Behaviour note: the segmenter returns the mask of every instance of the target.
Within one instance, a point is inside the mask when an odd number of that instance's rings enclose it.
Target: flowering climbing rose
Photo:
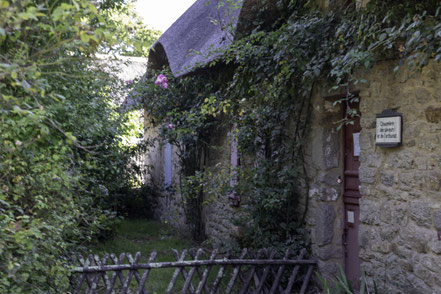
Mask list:
[[[163,82],[168,82],[168,80],[166,76],[162,74],[161,73],[158,77],[158,79],[159,79]]]
[[[156,85],[161,86],[166,89],[168,88],[168,80],[166,76],[162,74],[159,74],[155,82]]]

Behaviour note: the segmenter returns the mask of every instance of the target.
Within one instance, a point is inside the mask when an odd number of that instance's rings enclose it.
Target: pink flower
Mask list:
[[[175,126],[171,123],[169,123],[167,127],[169,128],[167,129],[173,129],[174,127]]]
[[[158,79],[163,83],[167,83],[168,81],[167,77],[165,75],[161,74],[158,76]]]
[[[130,85],[131,84],[134,82],[131,80],[127,80],[126,83]]]
[[[155,82],[155,85],[160,86],[161,86],[166,89],[168,88],[168,79],[165,75],[161,74],[159,74]]]

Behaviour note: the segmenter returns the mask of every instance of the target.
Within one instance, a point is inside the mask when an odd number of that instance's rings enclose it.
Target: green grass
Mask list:
[[[141,253],[140,263],[146,263],[148,260],[152,251],[156,249],[157,253],[156,262],[172,261],[176,261],[171,249],[176,249],[181,253],[182,249],[187,249],[197,246],[190,239],[179,235],[177,231],[170,226],[166,224],[156,221],[136,219],[124,219],[117,225],[115,237],[105,241],[96,245],[91,249],[92,253],[102,256],[106,253],[114,253],[118,256],[122,253],[130,253],[134,257],[137,251]],[[147,290],[151,293],[165,293],[165,292],[174,272],[173,268],[167,269],[155,269],[150,272],[147,282]],[[180,277],[175,287],[178,290],[183,284],[183,279]],[[137,286],[137,283],[133,277],[131,285],[133,287]],[[124,263],[128,263],[127,258]],[[141,275],[145,271],[140,271]]]
[[[178,250],[187,249],[196,245],[187,238],[178,235],[176,231],[169,225],[157,221],[134,219],[124,219],[117,225],[115,238],[107,240],[97,245],[92,249],[93,253],[102,254],[106,252],[118,254],[124,252],[129,252],[134,255],[137,252],[141,252],[146,262],[151,252],[155,249],[158,253],[158,257],[163,257],[163,255],[171,255],[172,253],[171,249],[176,249]]]
[[[199,245],[191,241],[190,237],[186,238],[178,234],[176,230],[169,225],[156,221],[136,219],[125,219],[118,224],[115,235],[112,239],[106,240],[93,246],[90,249],[93,254],[97,254],[101,257],[106,253],[115,253],[118,257],[122,253],[129,253],[134,257],[137,252],[141,252],[142,257],[138,263],[147,263],[152,251],[156,249],[157,253],[156,262],[176,261],[172,249],[177,249],[181,255],[183,249],[197,248]],[[175,270],[174,268],[167,268],[163,269],[151,269],[146,285],[146,288],[149,293],[165,293]],[[231,268],[227,268],[223,279],[220,286],[219,293],[224,290],[232,272]],[[208,284],[212,284],[219,270],[219,266],[214,266],[211,270],[208,279]],[[184,282],[181,273],[174,288],[174,293],[180,293]],[[197,287],[200,280],[196,271],[192,279],[194,287]],[[131,288],[135,290],[138,284],[133,276],[131,284]],[[121,286],[118,279],[114,288],[118,290]],[[209,259],[209,253],[206,253],[201,259]],[[193,259],[188,253],[186,260]],[[98,293],[102,293],[104,289],[100,287]],[[123,263],[129,263],[126,257]],[[144,270],[138,271],[142,275]],[[111,261],[106,264],[113,264]],[[187,268],[187,273],[191,268]],[[110,277],[112,273],[107,274]],[[127,275],[127,271],[123,274]],[[103,285],[101,280],[101,287]]]

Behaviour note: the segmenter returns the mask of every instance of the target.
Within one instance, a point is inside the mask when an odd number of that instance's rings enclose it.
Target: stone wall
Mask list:
[[[179,192],[180,182],[180,177],[179,173],[180,167],[177,153],[177,148],[173,146],[173,189],[167,190],[163,190],[164,174],[164,153],[163,142],[158,141],[158,130],[150,125],[146,119],[145,132],[146,141],[150,140],[154,140],[154,145],[149,148],[146,155],[146,164],[150,166],[147,176],[147,183],[154,185],[159,192],[153,202],[155,207],[153,209],[155,218],[168,223],[179,229],[183,233],[189,235],[190,232],[185,214],[184,205],[184,200]],[[205,202],[202,213],[205,233],[209,243],[215,246],[226,247],[232,242],[232,234],[237,233],[238,229],[233,223],[233,218],[240,212],[240,208],[233,208],[229,202],[228,195],[219,195],[215,198],[205,194]],[[230,139],[228,135],[228,131],[222,131],[213,137],[207,156],[208,163],[206,168],[211,170],[213,173],[220,172],[225,172],[229,167],[230,145]]]
[[[335,122],[341,119],[342,112],[340,107],[333,106],[332,101],[326,100],[323,96],[328,94],[317,89],[312,102],[314,106],[311,121],[312,121],[306,148],[305,157],[309,189],[309,205],[306,222],[310,233],[311,248],[313,253],[318,259],[320,273],[326,278],[331,278],[337,271],[337,264],[342,264],[343,258],[342,236],[343,228],[343,221],[342,214],[343,208],[342,195],[342,188],[337,179],[342,177],[343,167],[343,159],[341,147],[342,140],[342,133],[337,131]]]
[[[238,233],[238,228],[233,225],[234,219],[240,212],[240,208],[236,208],[230,205],[229,196],[227,195],[219,195],[215,197],[206,195],[206,203],[203,208],[205,227],[205,232],[208,239],[211,244],[217,247],[228,248],[231,244],[233,240],[233,235]],[[227,130],[223,130],[213,137],[208,155],[208,167],[215,175],[222,177],[226,177],[230,167],[230,141],[231,139]]]
[[[361,187],[360,219],[362,223],[359,235],[359,241],[361,248],[360,255],[363,267],[368,277],[374,279],[379,287],[390,293],[441,293],[441,242],[437,234],[441,229],[441,68],[439,64],[427,66],[421,73],[412,73],[404,67],[395,76],[392,72],[393,63],[384,63],[375,67],[368,75],[369,84],[361,90],[361,125],[363,129],[361,135],[360,177]],[[403,114],[403,146],[394,148],[382,148],[375,146],[375,115],[387,108],[392,108]]]
[[[441,230],[441,67],[437,64],[428,66],[420,73],[411,72],[403,66],[395,76],[393,70],[395,63],[385,62],[375,66],[371,71],[359,73],[370,82],[360,89],[361,133],[360,177],[361,187],[359,244],[362,266],[371,285],[374,280],[383,293],[441,293],[441,243],[438,234]],[[340,109],[325,99],[326,93],[318,90],[314,100],[313,119],[307,149],[307,159],[310,190],[310,207],[307,219],[311,235],[312,250],[319,260],[319,269],[326,278],[336,271],[336,263],[343,264],[344,252],[342,247],[343,217],[342,189],[336,180],[343,172],[342,143],[342,134],[335,131],[335,125],[330,124],[341,117]],[[393,109],[403,114],[403,145],[395,148],[382,148],[375,145],[375,117],[385,109]]]
[[[152,199],[154,218],[171,224],[180,230],[184,234],[189,234],[188,228],[186,225],[187,221],[185,215],[182,199],[176,188],[179,187],[179,171],[180,167],[178,159],[176,147],[172,147],[172,167],[173,175],[172,180],[174,189],[164,189],[164,146],[164,142],[160,141],[158,128],[154,127],[150,124],[148,118],[145,121],[144,133],[145,141],[153,143],[146,152],[145,162],[148,167],[146,178],[146,183],[153,186],[158,193],[156,193],[156,197]],[[144,117],[148,117],[145,112]]]

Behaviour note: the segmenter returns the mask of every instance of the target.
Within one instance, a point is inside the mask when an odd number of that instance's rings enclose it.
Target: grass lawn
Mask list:
[[[145,257],[145,261],[147,261],[148,257],[153,250],[158,251],[158,257],[162,257],[165,255],[171,255],[172,253],[171,249],[175,249],[179,250],[186,249],[196,246],[197,244],[193,243],[190,238],[186,238],[178,235],[175,229],[168,225],[157,221],[137,219],[124,219],[117,225],[115,237],[98,244],[92,249],[93,253],[101,254],[106,253],[112,253],[119,254],[123,252],[128,252],[133,255],[137,252],[141,252],[142,256]]]
[[[118,257],[122,253],[129,253],[134,257],[137,252],[141,252],[142,256],[139,263],[147,263],[153,249],[157,251],[157,256],[154,262],[176,261],[172,249],[177,249],[181,255],[183,249],[198,248],[198,244],[191,241],[190,237],[186,238],[178,234],[176,230],[169,225],[156,221],[137,219],[125,219],[120,222],[117,227],[115,236],[111,239],[99,243],[90,248],[92,254],[97,254],[101,257],[106,253],[115,253]],[[163,269],[152,269],[147,280],[146,287],[148,293],[165,293],[175,270],[174,268],[167,268]],[[232,273],[231,268],[227,268],[224,277],[221,282],[218,293],[223,292]],[[220,268],[215,265],[211,270],[208,279],[207,284],[212,285]],[[175,285],[173,293],[180,293],[184,283],[181,273]],[[192,281],[195,289],[200,281],[199,275],[195,272]],[[130,287],[134,293],[138,284],[133,276]],[[121,289],[121,284],[117,278],[114,289],[118,294],[118,289]],[[98,289],[98,293],[104,293],[104,286],[101,280]],[[199,259],[208,259],[209,252]],[[186,260],[193,259],[188,253]],[[139,270],[140,275],[144,274],[144,270]],[[128,263],[127,257],[123,263]],[[109,279],[113,273],[109,273],[108,275]],[[127,270],[123,273],[127,277]],[[113,262],[109,262],[106,264],[113,264]],[[187,273],[191,268],[187,268]]]
[[[180,255],[184,249],[197,248],[201,246],[191,241],[190,237],[186,238],[178,233],[175,229],[166,224],[156,221],[137,219],[125,219],[120,222],[117,227],[115,236],[113,238],[94,245],[90,249],[92,254],[97,254],[101,257],[106,253],[115,253],[118,257],[122,253],[129,253],[134,257],[137,252],[141,252],[142,257],[138,263],[147,263],[153,249],[157,251],[157,256],[154,262],[177,261],[171,249],[177,249]],[[145,288],[148,292],[153,294],[165,293],[172,278],[175,268],[165,268],[161,269],[151,269]],[[226,267],[224,274],[219,286],[217,293],[224,293],[228,283],[233,273],[232,267]],[[221,267],[219,266],[213,266],[208,277],[207,286],[211,288]],[[172,293],[181,293],[185,281],[180,273]],[[138,283],[133,275],[130,285],[130,288],[134,294],[138,286]],[[194,289],[198,286],[200,279],[196,271],[193,276],[192,282]],[[122,287],[118,278],[114,286],[115,293],[119,293]],[[97,293],[105,293],[105,286],[102,280],[98,286]],[[241,284],[238,278],[233,288],[233,293],[238,293]],[[205,250],[205,252],[200,259],[208,259],[210,254],[209,250]],[[186,260],[192,260],[191,254],[187,254]],[[126,257],[123,263],[126,264],[130,263]],[[141,276],[146,271],[138,270]],[[202,267],[198,269],[202,272],[206,267]],[[129,271],[124,271],[125,279]],[[191,270],[188,266],[186,269],[187,273]],[[110,278],[113,273],[109,272],[108,277]],[[83,283],[83,287],[86,288],[86,283]],[[113,264],[113,262],[107,262],[107,264]],[[248,269],[245,265],[242,269]],[[218,254],[217,258],[222,258]]]
[[[91,250],[95,254],[102,256],[106,253],[114,253],[118,256],[122,253],[130,253],[134,257],[137,251],[142,253],[140,263],[147,263],[150,255],[153,250],[157,250],[156,262],[165,261],[176,261],[173,254],[172,249],[176,249],[181,253],[182,249],[187,249],[198,246],[194,243],[189,238],[185,238],[177,233],[175,229],[168,225],[157,221],[138,219],[125,219],[118,224],[114,238],[95,245]],[[157,269],[151,270],[146,285],[146,289],[151,293],[165,293],[174,272],[173,268],[168,269]],[[183,280],[181,276],[174,288],[179,289],[183,286]],[[134,287],[139,285],[133,277],[131,285]],[[129,263],[126,257],[125,263]],[[197,282],[196,276],[193,280]],[[141,275],[145,271],[140,271]]]

